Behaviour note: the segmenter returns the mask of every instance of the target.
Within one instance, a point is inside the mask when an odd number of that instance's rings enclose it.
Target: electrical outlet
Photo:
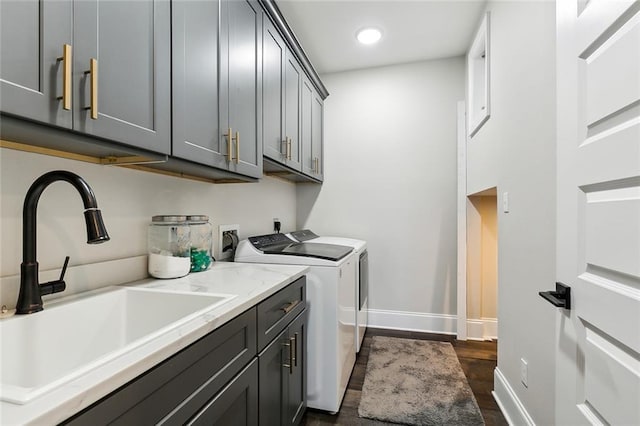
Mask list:
[[[526,387],[528,387],[528,362],[523,358],[521,358],[520,363],[520,376],[522,384]]]
[[[238,241],[239,229],[239,224],[235,224],[231,225],[219,225],[218,242],[218,251],[215,257],[217,261],[224,260],[233,260],[235,249]]]
[[[281,222],[279,218],[275,218],[273,219],[274,227],[274,232],[279,233],[281,228]]]

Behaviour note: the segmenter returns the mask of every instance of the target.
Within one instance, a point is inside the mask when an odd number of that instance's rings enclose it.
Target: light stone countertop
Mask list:
[[[215,262],[209,271],[190,274],[183,278],[167,280],[147,279],[123,285],[179,292],[232,294],[237,296],[220,306],[206,312],[146,343],[51,391],[23,405],[0,401],[0,425],[21,425],[25,424],[42,425],[58,424],[146,371],[227,322],[307,273],[309,267],[303,266],[249,264],[226,262]],[[70,298],[82,297],[81,293]],[[59,299],[56,303],[64,302],[65,299]]]

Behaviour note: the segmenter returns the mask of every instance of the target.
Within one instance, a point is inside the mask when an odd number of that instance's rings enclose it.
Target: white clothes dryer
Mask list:
[[[356,284],[355,286],[356,294],[355,298],[356,302],[354,309],[356,318],[355,321],[357,325],[356,330],[356,352],[360,351],[368,323],[368,309],[369,275],[367,241],[343,237],[327,236],[319,236],[310,230],[306,229],[292,232],[287,235],[300,242],[327,244],[332,244],[353,247],[355,255],[358,259],[358,266],[356,272]]]

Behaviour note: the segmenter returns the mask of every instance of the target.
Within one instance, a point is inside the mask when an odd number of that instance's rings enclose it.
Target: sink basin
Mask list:
[[[235,295],[180,293],[143,288],[123,287],[112,287],[98,293],[63,301],[46,304],[44,311],[24,316],[16,316],[0,321],[0,335],[2,339],[0,395],[1,400],[21,404],[25,403],[111,361],[216,307],[232,299]]]

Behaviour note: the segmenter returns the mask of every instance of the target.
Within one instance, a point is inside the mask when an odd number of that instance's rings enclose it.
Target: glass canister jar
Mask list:
[[[207,270],[211,266],[212,262],[211,247],[212,249],[212,228],[209,222],[209,217],[205,215],[191,215],[187,217],[187,221],[190,227],[191,242],[190,253],[191,262],[190,269],[191,272],[199,272]]]
[[[190,236],[190,229],[186,216],[168,215],[152,216],[152,222],[149,226],[148,231],[148,272],[152,277],[165,279],[182,277],[188,274],[190,270],[190,249],[191,245]]]

